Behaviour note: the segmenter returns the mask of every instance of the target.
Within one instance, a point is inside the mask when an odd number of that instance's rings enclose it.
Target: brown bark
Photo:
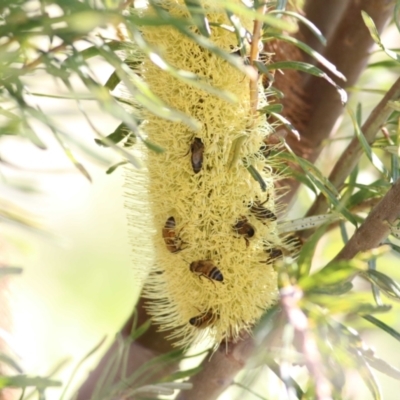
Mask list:
[[[307,19],[311,21],[315,26],[319,28],[326,39],[329,42],[340,20],[345,9],[348,4],[348,0],[327,0],[323,1],[317,0],[307,0],[304,7],[304,13]],[[322,54],[324,53],[324,46],[312,32],[304,25],[300,24],[299,29],[298,38],[307,44],[316,51]],[[303,59],[305,62],[314,63],[312,58],[305,54]]]
[[[399,78],[374,109],[369,116],[361,128],[362,133],[369,144],[372,143],[376,135],[385,123],[393,110],[389,102],[400,100],[400,78]],[[329,177],[329,181],[340,191],[344,184],[346,179],[358,163],[363,151],[359,139],[355,136],[342,154],[335,165]],[[308,211],[307,216],[322,214],[328,210],[328,202],[321,193],[317,198],[312,206]]]
[[[390,230],[390,225],[394,223],[400,216],[400,179],[398,179],[384,197],[372,210],[361,226],[357,230],[341,251],[337,255],[333,261],[344,260],[348,260],[353,258],[359,253],[378,247],[389,234]]]
[[[336,66],[338,70],[344,74],[347,80],[344,84],[333,77],[334,81],[344,88],[350,87],[354,85],[367,64],[369,52],[374,43],[361,17],[362,10],[368,13],[374,21],[379,32],[381,32],[392,15],[395,3],[394,1],[380,0],[352,0],[344,13],[341,21],[338,25],[323,55]],[[322,149],[322,142],[329,137],[337,121],[344,109],[336,90],[324,80],[313,76],[309,79],[304,88],[306,94],[308,98],[308,104],[312,111],[305,128],[301,133],[302,147],[298,146],[293,137],[288,136],[287,141],[290,146],[296,149],[300,149],[299,155],[313,162],[317,159]],[[285,183],[290,189],[282,199],[283,203],[290,204],[300,183],[288,178]]]
[[[215,399],[231,385],[235,376],[244,366],[246,362],[254,350],[254,344],[252,338],[248,334],[240,341],[236,343],[221,344],[219,348],[211,357],[203,361],[203,369],[189,380],[194,387],[190,390],[181,391],[175,400],[211,400]]]

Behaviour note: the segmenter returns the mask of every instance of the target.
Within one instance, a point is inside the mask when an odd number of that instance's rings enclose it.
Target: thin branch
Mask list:
[[[361,128],[362,132],[370,145],[372,143],[376,135],[380,130],[393,110],[389,103],[400,99],[400,77],[390,89],[371,113]],[[329,181],[340,191],[344,184],[346,179],[355,167],[363,153],[362,147],[358,138],[354,137],[346,149],[336,163],[329,177]],[[325,213],[329,206],[326,198],[320,193],[307,213],[307,216],[317,215]]]
[[[360,227],[356,231],[352,237],[334,259],[334,261],[343,260],[348,260],[354,258],[359,252],[363,252],[378,247],[382,242],[390,233],[390,225],[394,223],[400,216],[400,179],[396,181],[396,182],[383,198],[371,212]]]
[[[254,68],[255,72],[255,77],[251,79],[249,84],[250,88],[250,103],[251,113],[253,117],[257,115],[258,95],[258,77],[259,75],[257,70],[254,66],[254,61],[258,60],[259,54],[259,44],[261,36],[261,31],[263,24],[260,20],[255,20],[254,23],[253,32],[250,50],[250,65]],[[261,14],[265,14],[267,8],[265,4],[258,8],[258,12]]]

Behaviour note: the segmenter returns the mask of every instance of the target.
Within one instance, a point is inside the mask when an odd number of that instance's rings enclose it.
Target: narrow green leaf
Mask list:
[[[203,368],[201,365],[190,369],[184,370],[182,371],[178,371],[174,373],[173,373],[160,381],[163,382],[170,382],[175,381],[180,379],[184,379],[195,375],[200,372]]]
[[[380,159],[373,152],[364,135],[361,130],[361,129],[353,112],[351,109],[348,109],[348,112],[352,120],[355,129],[355,133],[367,157],[375,168],[388,179],[390,179],[390,175],[386,168]]]
[[[0,353],[0,366],[2,363],[7,365],[12,368],[16,371],[21,374],[23,373],[23,369],[21,367],[16,361],[6,354]]]
[[[291,161],[297,162],[306,174],[308,178],[322,193],[329,201],[329,202],[335,206],[336,210],[342,214],[346,219],[354,225],[357,226],[357,220],[353,215],[338,199],[339,195],[336,188],[332,184],[328,179],[324,177],[320,171],[313,164],[306,160],[297,156],[285,142],[285,147],[288,149],[289,153],[285,152],[282,152],[279,157],[286,160]]]
[[[55,32],[59,37],[66,33],[72,34],[75,36],[88,34],[95,29],[101,27],[105,27],[109,24],[116,25],[123,22],[123,18],[121,14],[115,11],[95,10],[90,8],[82,11],[77,11],[77,10],[69,15],[63,15],[60,22],[66,23],[66,27],[55,30]],[[56,23],[59,18],[52,18],[52,22]]]
[[[385,241],[387,242],[383,243],[388,245],[394,250],[398,253],[400,254],[400,246],[396,245],[393,243],[389,241]]]
[[[371,283],[372,292],[374,297],[374,299],[377,305],[382,305],[383,303],[381,299],[380,293],[379,289],[375,284]],[[376,270],[376,258],[371,258],[373,259],[368,260],[368,270]]]
[[[324,286],[325,287],[314,287],[309,290],[308,293],[313,294],[322,294],[326,295],[335,296],[342,295],[349,292],[353,287],[352,283],[348,281],[344,282],[341,282],[337,284]]]
[[[360,352],[356,351],[353,354],[357,360],[357,370],[360,375],[373,396],[374,400],[382,400],[382,396],[381,391],[379,384],[368,363],[366,359],[362,356]]]
[[[299,282],[299,286],[305,291],[311,290],[315,288],[334,285],[343,284],[347,281],[352,279],[360,270],[359,268],[352,263],[348,261],[341,261],[339,262],[331,263],[314,274],[310,275],[306,275],[303,273],[300,277]],[[309,270],[310,265],[306,265],[305,269],[307,274]],[[303,252],[304,247],[308,245],[308,241],[302,248]],[[311,256],[310,258],[309,264],[311,261]]]
[[[96,144],[100,146],[106,147],[110,147],[109,146],[107,142],[110,141],[116,144],[120,142],[124,139],[131,134],[131,133],[125,124],[126,123],[121,123],[110,135],[106,136],[106,138],[102,140],[100,139],[95,139]]]
[[[19,388],[35,387],[38,389],[44,389],[50,387],[59,387],[63,384],[59,381],[57,381],[43,377],[30,377],[26,375],[21,374],[16,376],[4,376],[0,375],[0,388],[10,387]]]
[[[290,36],[277,33],[268,32],[264,40],[263,41],[265,42],[276,39],[284,41],[293,45],[297,47],[303,51],[308,54],[316,60],[328,70],[333,74],[344,81],[346,81],[346,77],[339,71],[337,69],[335,65],[329,61],[319,53],[317,52],[307,45],[299,40]]]
[[[281,104],[270,104],[266,106],[258,110],[258,111],[260,114],[279,113],[283,111],[283,105]]]
[[[119,162],[111,166],[106,170],[106,174],[110,174],[114,172],[117,168],[123,165],[129,164],[128,163],[128,161],[123,161]]]
[[[360,315],[380,313],[384,313],[390,311],[393,307],[390,305],[386,305],[378,306],[364,301],[360,301],[356,296],[352,296],[350,292],[345,295],[341,296],[337,296],[334,298],[330,295],[316,294],[312,291],[307,292],[307,300],[311,302],[319,305],[328,309],[330,314],[356,314]]]
[[[283,99],[285,96],[283,92],[273,86],[272,85],[269,89],[270,92],[278,99]],[[268,74],[271,75],[272,77],[272,74]]]
[[[63,62],[63,64],[64,64],[68,63],[68,59],[72,57],[76,57],[76,54],[79,54],[85,60],[101,55],[99,53],[99,47],[95,45],[89,47],[74,54],[66,58]],[[126,50],[127,46],[125,42],[118,41],[116,40],[110,40],[112,41],[107,41],[104,43],[114,51]]]
[[[283,160],[295,162],[304,170],[311,182],[315,184],[327,197],[333,197],[328,199],[333,203],[338,203],[337,197],[339,197],[339,193],[335,186],[328,180],[318,168],[307,160],[303,158],[299,157],[287,146],[286,146],[290,154],[286,153],[282,153],[279,155]],[[320,189],[321,184],[324,186],[323,190]]]
[[[228,170],[235,166],[240,157],[240,153],[241,147],[246,138],[246,135],[241,135],[232,141],[230,152],[228,158]]]
[[[183,349],[176,349],[164,354],[155,357],[141,366],[132,373],[126,381],[127,385],[130,382],[137,382],[140,376],[142,376],[146,371],[154,373],[158,369],[163,368],[167,365],[181,359],[183,355]]]
[[[400,64],[396,61],[391,59],[389,60],[384,60],[368,64],[368,69],[373,68],[380,68],[389,69],[396,68],[400,68]]]
[[[301,250],[297,261],[298,267],[298,279],[307,278],[310,270],[313,256],[318,242],[325,232],[328,226],[323,226],[318,228],[316,232],[312,235],[310,239],[306,241]],[[307,286],[302,287],[308,287]]]
[[[151,319],[148,319],[141,325],[132,332],[131,331],[130,338],[133,341],[140,337],[150,328],[151,324]]]
[[[370,315],[364,315],[361,317],[373,324],[387,333],[400,342],[400,333],[380,320]]]
[[[267,398],[260,395],[248,387],[238,382],[233,382],[233,385],[237,386],[242,389],[245,390],[250,393],[255,397],[261,400],[268,400]]]
[[[290,123],[288,119],[287,119],[281,115],[272,111],[268,111],[268,113],[278,120],[284,125],[286,126],[288,130],[292,132],[297,139],[298,140],[300,140],[300,134],[298,130]]]
[[[400,370],[394,367],[385,361],[368,352],[369,353],[363,354],[366,359],[369,365],[376,370],[390,377],[395,379],[400,380]]]
[[[394,8],[393,18],[397,28],[400,33],[400,2],[398,1],[396,1],[395,10]]]
[[[211,33],[210,27],[207,19],[205,16],[205,12],[199,0],[184,0],[185,3],[195,24],[202,35],[206,37],[210,37]]]
[[[287,5],[287,0],[276,0],[275,3],[275,9],[277,10],[284,11],[286,9]]]
[[[3,266],[5,267],[0,267],[0,278],[6,275],[12,275],[21,274],[23,271],[23,269],[19,267],[15,267]]]
[[[381,42],[378,30],[377,30],[374,22],[370,16],[364,11],[361,11],[361,14],[363,19],[366,26],[370,32],[370,34],[375,43],[380,44]]]
[[[107,88],[111,91],[113,91],[117,86],[120,82],[121,80],[116,71],[114,70],[104,85]]]
[[[288,176],[290,176],[297,180],[298,182],[302,183],[316,195],[318,194],[316,188],[312,183],[306,174],[300,172],[295,169],[288,166],[285,170],[288,174]]]
[[[348,181],[346,185],[346,189],[342,196],[343,203],[349,208],[351,207],[348,204],[348,200],[354,192],[357,179],[359,172],[359,166],[357,165],[350,174]]]
[[[52,131],[54,136],[60,145],[67,157],[73,164],[82,174],[84,176],[88,179],[88,181],[92,183],[92,180],[90,175],[82,164],[79,162],[77,160],[70,149],[67,146],[61,139],[58,134],[58,133],[54,128],[50,127]]]
[[[61,95],[55,95],[47,93],[44,93],[30,92],[30,95],[41,97],[58,99],[67,100],[79,100],[92,101],[96,100],[96,98],[90,95],[86,94],[72,93]]]
[[[297,13],[292,11],[285,11],[277,9],[278,10],[273,10],[268,13],[271,14],[280,14],[287,15],[293,17],[297,19],[309,28],[309,29],[315,36],[320,42],[322,45],[326,46],[327,41],[326,40],[326,39],[316,25],[315,25],[309,20],[300,14]]]
[[[295,24],[284,20],[275,16],[270,13],[266,14],[263,14],[251,7],[248,7],[243,4],[233,2],[229,0],[219,0],[219,4],[236,15],[260,21],[274,28],[290,33],[294,33],[298,30]]]
[[[340,97],[342,104],[345,105],[347,101],[348,97],[346,91],[335,83],[327,74],[318,68],[310,64],[302,62],[296,61],[280,61],[267,65],[268,70],[287,69],[292,69],[301,71],[324,79],[334,87],[338,93]]]
[[[392,279],[386,275],[376,270],[370,269],[359,273],[360,276],[366,279],[372,283],[377,285],[382,291],[384,293],[389,297],[396,300],[400,300],[400,285]]]
[[[340,221],[339,227],[340,225],[340,231],[343,243],[346,244],[349,240],[349,239],[345,222],[344,221]]]
[[[371,190],[371,188],[362,188],[352,195],[349,199],[346,204],[348,208],[352,208],[358,205],[363,203],[365,201],[374,198],[378,198],[382,196],[382,194],[378,193],[374,190]],[[355,188],[358,185],[354,185]]]
[[[337,347],[338,352],[344,351],[343,356],[349,355],[351,361],[358,371],[376,400],[381,398],[379,386],[369,366],[379,369],[383,364],[379,365],[376,361],[380,361],[374,357],[373,353],[363,341],[358,332],[351,328],[335,321],[335,325],[339,328],[340,334],[337,338],[338,342],[343,344],[343,339],[347,338],[348,342],[344,349]],[[336,327],[333,327],[332,333],[336,331]]]
[[[92,355],[98,351],[105,341],[107,337],[103,337],[98,344],[97,343],[93,349],[92,349],[81,359],[73,370],[67,382],[64,387],[62,392],[58,400],[62,400],[66,394],[66,393],[74,378],[79,369],[87,359],[89,359]]]
[[[247,31],[242,25],[239,18],[234,14],[228,10],[225,10],[226,13],[229,20],[234,28],[236,37],[237,39],[241,57],[246,60],[246,38],[248,33]]]
[[[259,172],[251,165],[250,165],[246,167],[250,174],[260,185],[262,191],[265,192],[266,192],[267,187],[265,182],[263,178]]]
[[[293,220],[282,220],[278,221],[278,230],[280,234],[290,232],[308,229],[318,227],[326,223],[336,221],[341,217],[339,215],[332,213],[328,214],[316,215],[314,216],[301,218]]]
[[[160,146],[147,140],[144,140],[143,143],[144,143],[146,147],[155,152],[160,154],[161,153],[162,153],[166,150]]]
[[[398,62],[400,62],[400,55],[393,51],[389,49],[387,49],[381,41],[378,30],[377,29],[374,22],[370,16],[364,11],[361,11],[362,17],[366,26],[368,29],[372,38],[377,45],[390,57]]]
[[[26,137],[29,140],[37,147],[42,150],[46,150],[48,148],[47,147],[44,143],[39,137],[28,122],[28,121],[24,116],[23,119],[23,126],[21,126],[21,132],[20,130],[21,135]]]
[[[281,369],[277,362],[271,358],[266,361],[266,364],[271,371],[285,384],[286,388],[293,388],[298,398],[302,400],[304,393],[302,389],[298,383],[289,375],[283,376],[282,372],[281,374]]]
[[[396,136],[396,141],[394,144],[396,151],[390,156],[391,160],[391,171],[390,169],[391,178],[392,182],[396,182],[398,180],[399,176],[399,138],[400,137]]]

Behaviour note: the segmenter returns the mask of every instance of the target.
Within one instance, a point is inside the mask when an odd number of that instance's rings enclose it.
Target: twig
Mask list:
[[[258,47],[261,36],[261,31],[263,23],[259,20],[255,20],[254,22],[252,39],[251,43],[249,61],[250,59],[250,64],[254,69],[254,61],[258,60],[259,54],[259,47]],[[253,117],[257,114],[258,96],[258,78],[259,74],[255,68],[256,73],[254,78],[250,80],[250,103],[251,113]],[[265,4],[258,8],[258,12],[263,15],[266,11],[266,6]]]
[[[396,182],[383,198],[371,212],[360,227],[356,231],[352,237],[334,259],[333,261],[346,260],[354,258],[358,253],[372,249],[380,245],[385,238],[390,234],[390,225],[394,223],[400,216],[400,179],[396,181]]]
[[[399,78],[371,113],[361,128],[362,132],[370,145],[379,131],[393,110],[389,103],[391,101],[397,101],[400,97],[400,78]],[[329,177],[329,181],[340,191],[342,188],[346,179],[355,167],[363,153],[362,147],[357,137],[354,137],[335,165]],[[317,215],[325,213],[328,208],[328,203],[325,197],[320,193],[307,213],[307,216]]]

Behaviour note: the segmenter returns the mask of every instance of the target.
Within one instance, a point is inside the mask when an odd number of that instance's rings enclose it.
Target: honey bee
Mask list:
[[[219,318],[218,314],[213,313],[212,309],[207,311],[197,316],[190,318],[189,323],[193,326],[199,329],[202,329],[210,326]]]
[[[196,137],[195,137],[190,147],[191,153],[191,162],[193,170],[196,174],[199,173],[202,167],[203,161],[204,145],[201,139]]]
[[[250,245],[249,244],[249,238],[253,237],[255,233],[255,229],[248,221],[246,217],[242,216],[241,216],[238,221],[233,227],[234,230],[240,235],[244,236],[246,242],[246,246]]]
[[[190,271],[194,273],[199,276],[200,279],[203,276],[211,281],[211,282],[216,281],[223,282],[223,276],[220,270],[214,265],[213,261],[209,260],[198,260],[200,261],[195,261],[190,264]]]
[[[287,236],[283,241],[285,245],[292,247],[296,252],[300,251],[300,250],[303,245],[301,238],[294,234]]]
[[[275,221],[277,218],[275,214],[271,211],[263,206],[268,200],[268,198],[262,203],[258,202],[260,201],[255,201],[251,207],[250,206],[250,211],[254,214],[257,219],[261,221],[268,220]]]
[[[175,253],[180,251],[181,250],[181,246],[183,242],[181,240],[176,234],[175,230],[176,224],[174,217],[170,216],[167,220],[163,228],[162,229],[162,235],[164,239],[167,248],[171,253]]]
[[[281,249],[277,248],[270,248],[272,249],[267,249],[266,251],[269,256],[269,259],[267,260],[267,264],[269,262],[274,262],[283,257],[283,252]]]

